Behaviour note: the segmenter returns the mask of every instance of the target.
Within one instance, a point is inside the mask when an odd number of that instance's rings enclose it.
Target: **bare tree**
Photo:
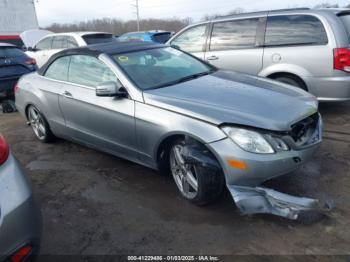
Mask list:
[[[313,7],[316,9],[321,8],[339,8],[339,5],[337,4],[322,3],[320,3],[322,4],[319,4]]]
[[[232,10],[229,12],[228,11],[228,15],[240,14],[245,12],[245,9],[239,7],[237,8],[236,8]]]
[[[55,23],[45,29],[58,33],[61,32],[88,31],[98,31],[109,32],[118,35],[135,30],[137,24],[136,20],[123,21],[119,19],[104,18],[102,19],[95,19],[84,22],[79,22],[67,24],[61,24]],[[182,19],[173,18],[171,19],[142,19],[140,22],[140,30],[144,31],[151,30],[165,30],[177,32],[184,27],[192,23],[192,19],[188,18]]]
[[[201,20],[202,21],[209,21],[217,18],[223,16],[233,15],[243,13],[245,12],[245,9],[241,8],[236,8],[224,14],[215,14],[211,15],[207,14],[202,17]]]

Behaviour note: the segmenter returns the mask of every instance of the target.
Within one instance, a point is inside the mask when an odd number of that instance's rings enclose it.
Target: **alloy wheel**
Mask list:
[[[34,132],[38,139],[42,140],[45,139],[46,135],[46,129],[43,118],[42,117],[38,110],[34,107],[30,107],[28,114],[29,121],[31,126],[32,127]]]
[[[188,199],[193,199],[197,196],[198,192],[198,180],[196,172],[196,167],[185,162],[185,161],[182,155],[183,149],[183,145],[177,144],[171,149],[170,156],[170,166],[172,175],[179,190],[184,197]]]

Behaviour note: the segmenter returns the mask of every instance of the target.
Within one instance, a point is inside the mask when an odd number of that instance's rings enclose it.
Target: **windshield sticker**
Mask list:
[[[126,56],[119,56],[118,59],[120,62],[126,62],[130,59]]]

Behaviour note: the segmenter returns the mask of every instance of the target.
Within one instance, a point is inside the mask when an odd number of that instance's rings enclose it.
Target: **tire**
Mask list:
[[[203,163],[187,163],[181,154],[185,144],[184,139],[179,139],[174,142],[170,148],[169,157],[169,161],[170,171],[177,187],[182,197],[191,202],[199,206],[202,206],[210,203],[218,199],[222,194],[224,188],[225,182],[224,176],[221,170],[215,170],[204,167]],[[215,160],[217,162],[214,156],[212,156]]]
[[[53,141],[55,137],[54,136],[45,117],[35,106],[31,105],[29,107],[27,111],[27,115],[29,123],[32,128],[35,135],[38,140],[44,143],[48,143]]]
[[[2,109],[3,113],[12,113],[17,111],[16,108],[15,104],[14,102],[10,100],[7,100],[2,102]]]
[[[280,82],[294,86],[304,90],[307,91],[307,88],[304,82],[299,78],[295,76],[291,75],[281,75],[283,76],[278,76],[274,78],[273,79]]]

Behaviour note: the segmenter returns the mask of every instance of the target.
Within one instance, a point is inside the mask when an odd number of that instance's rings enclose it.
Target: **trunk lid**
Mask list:
[[[41,39],[50,34],[53,34],[53,32],[47,30],[43,30],[36,29],[32,30],[27,30],[20,34],[20,36],[26,48],[30,48],[29,47],[33,48]]]

